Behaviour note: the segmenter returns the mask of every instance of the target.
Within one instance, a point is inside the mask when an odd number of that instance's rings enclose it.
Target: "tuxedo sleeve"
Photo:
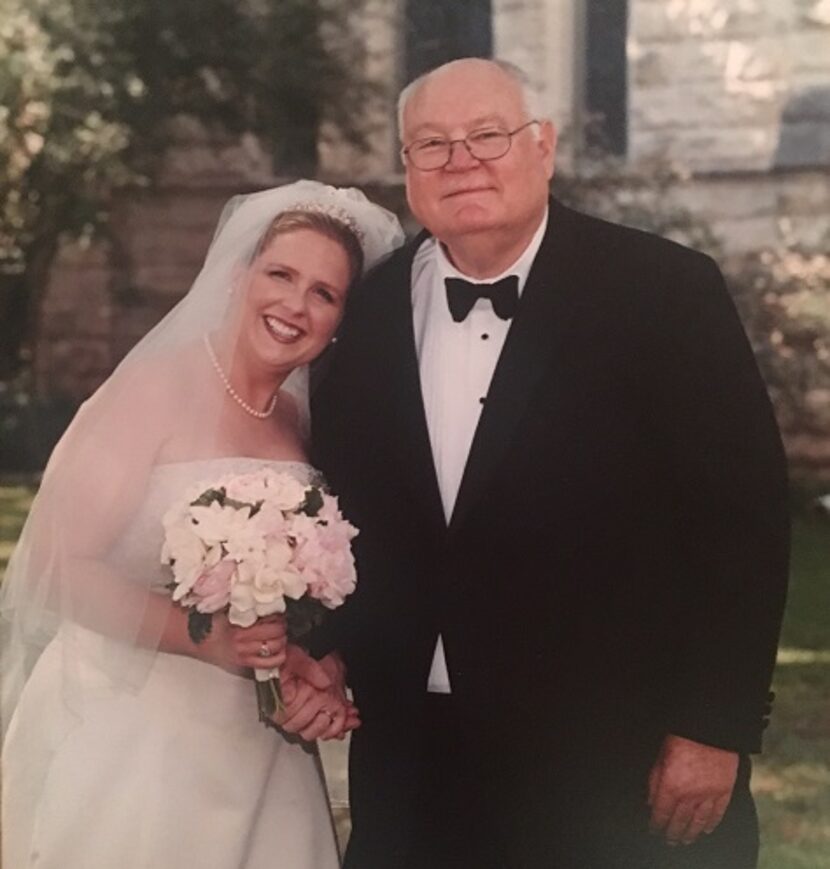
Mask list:
[[[344,333],[348,335],[346,322],[335,345],[317,362],[312,370],[312,463],[321,470],[332,490],[338,496],[342,495],[340,483],[342,475],[339,471],[345,459],[341,454],[343,444],[348,440],[343,423],[344,409],[341,405],[347,396],[346,385],[342,376],[348,357],[349,344],[344,339]],[[333,651],[342,651],[351,616],[351,600],[347,599],[345,605],[326,613],[322,622],[303,638],[303,644],[314,658],[319,659]]]
[[[693,256],[661,298],[657,365],[659,414],[663,429],[666,482],[673,507],[678,573],[668,580],[679,584],[681,605],[676,612],[679,652],[668,713],[669,732],[710,745],[745,752],[758,751],[771,697],[769,691],[785,599],[789,556],[789,531],[785,458],[771,406],[750,346],[717,266],[707,257]]]
[[[360,331],[361,324],[373,322],[373,292],[377,293],[378,274],[385,275],[384,264],[374,269],[359,285],[350,290],[346,314],[338,332],[337,340],[313,366],[311,374],[311,402],[312,422],[311,461],[322,473],[333,494],[338,497],[344,516],[359,528],[364,528],[363,514],[355,501],[364,488],[356,448],[356,426],[367,414],[356,407],[356,398],[368,387]],[[318,659],[333,651],[339,651],[348,660],[350,638],[363,629],[365,610],[360,601],[363,594],[362,565],[359,553],[365,542],[365,529],[352,544],[358,567],[358,580],[356,589],[340,607],[326,613],[322,623],[301,640],[311,654]]]

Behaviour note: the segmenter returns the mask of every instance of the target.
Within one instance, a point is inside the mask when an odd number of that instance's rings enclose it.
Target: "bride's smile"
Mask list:
[[[304,335],[304,331],[272,315],[266,315],[263,319],[268,330],[277,341],[284,343],[293,343],[298,340]]]
[[[285,373],[314,359],[331,340],[342,316],[348,287],[353,277],[353,270],[346,252],[339,242],[313,229],[304,228],[278,233],[257,256],[252,264],[244,294],[241,330],[238,349],[248,366]]]

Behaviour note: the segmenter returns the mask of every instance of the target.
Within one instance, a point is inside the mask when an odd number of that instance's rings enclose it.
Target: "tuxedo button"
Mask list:
[[[479,402],[482,406],[483,405],[485,404],[486,396],[485,398],[484,396],[479,398]]]
[[[488,333],[484,333],[481,335],[481,339],[486,341],[490,337]]]

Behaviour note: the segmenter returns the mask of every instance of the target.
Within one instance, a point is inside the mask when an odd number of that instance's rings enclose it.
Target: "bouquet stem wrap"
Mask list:
[[[259,720],[265,724],[271,723],[284,709],[278,667],[266,670],[256,668],[254,672]]]

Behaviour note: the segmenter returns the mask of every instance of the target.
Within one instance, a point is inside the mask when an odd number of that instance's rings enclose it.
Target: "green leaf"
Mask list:
[[[197,644],[201,643],[210,633],[212,628],[212,614],[199,612],[195,609],[191,609],[188,614],[188,633],[192,641]]]
[[[306,594],[298,600],[287,600],[285,617],[289,639],[293,641],[300,638],[322,623],[327,610],[322,603]]]
[[[218,489],[209,489],[201,494],[198,498],[191,502],[191,506],[209,507],[212,503],[217,502],[222,506],[225,506],[226,500],[226,491],[223,487]]]
[[[323,498],[321,489],[315,486],[307,489],[305,500],[300,508],[300,512],[312,517],[316,516],[319,512],[323,505]]]

